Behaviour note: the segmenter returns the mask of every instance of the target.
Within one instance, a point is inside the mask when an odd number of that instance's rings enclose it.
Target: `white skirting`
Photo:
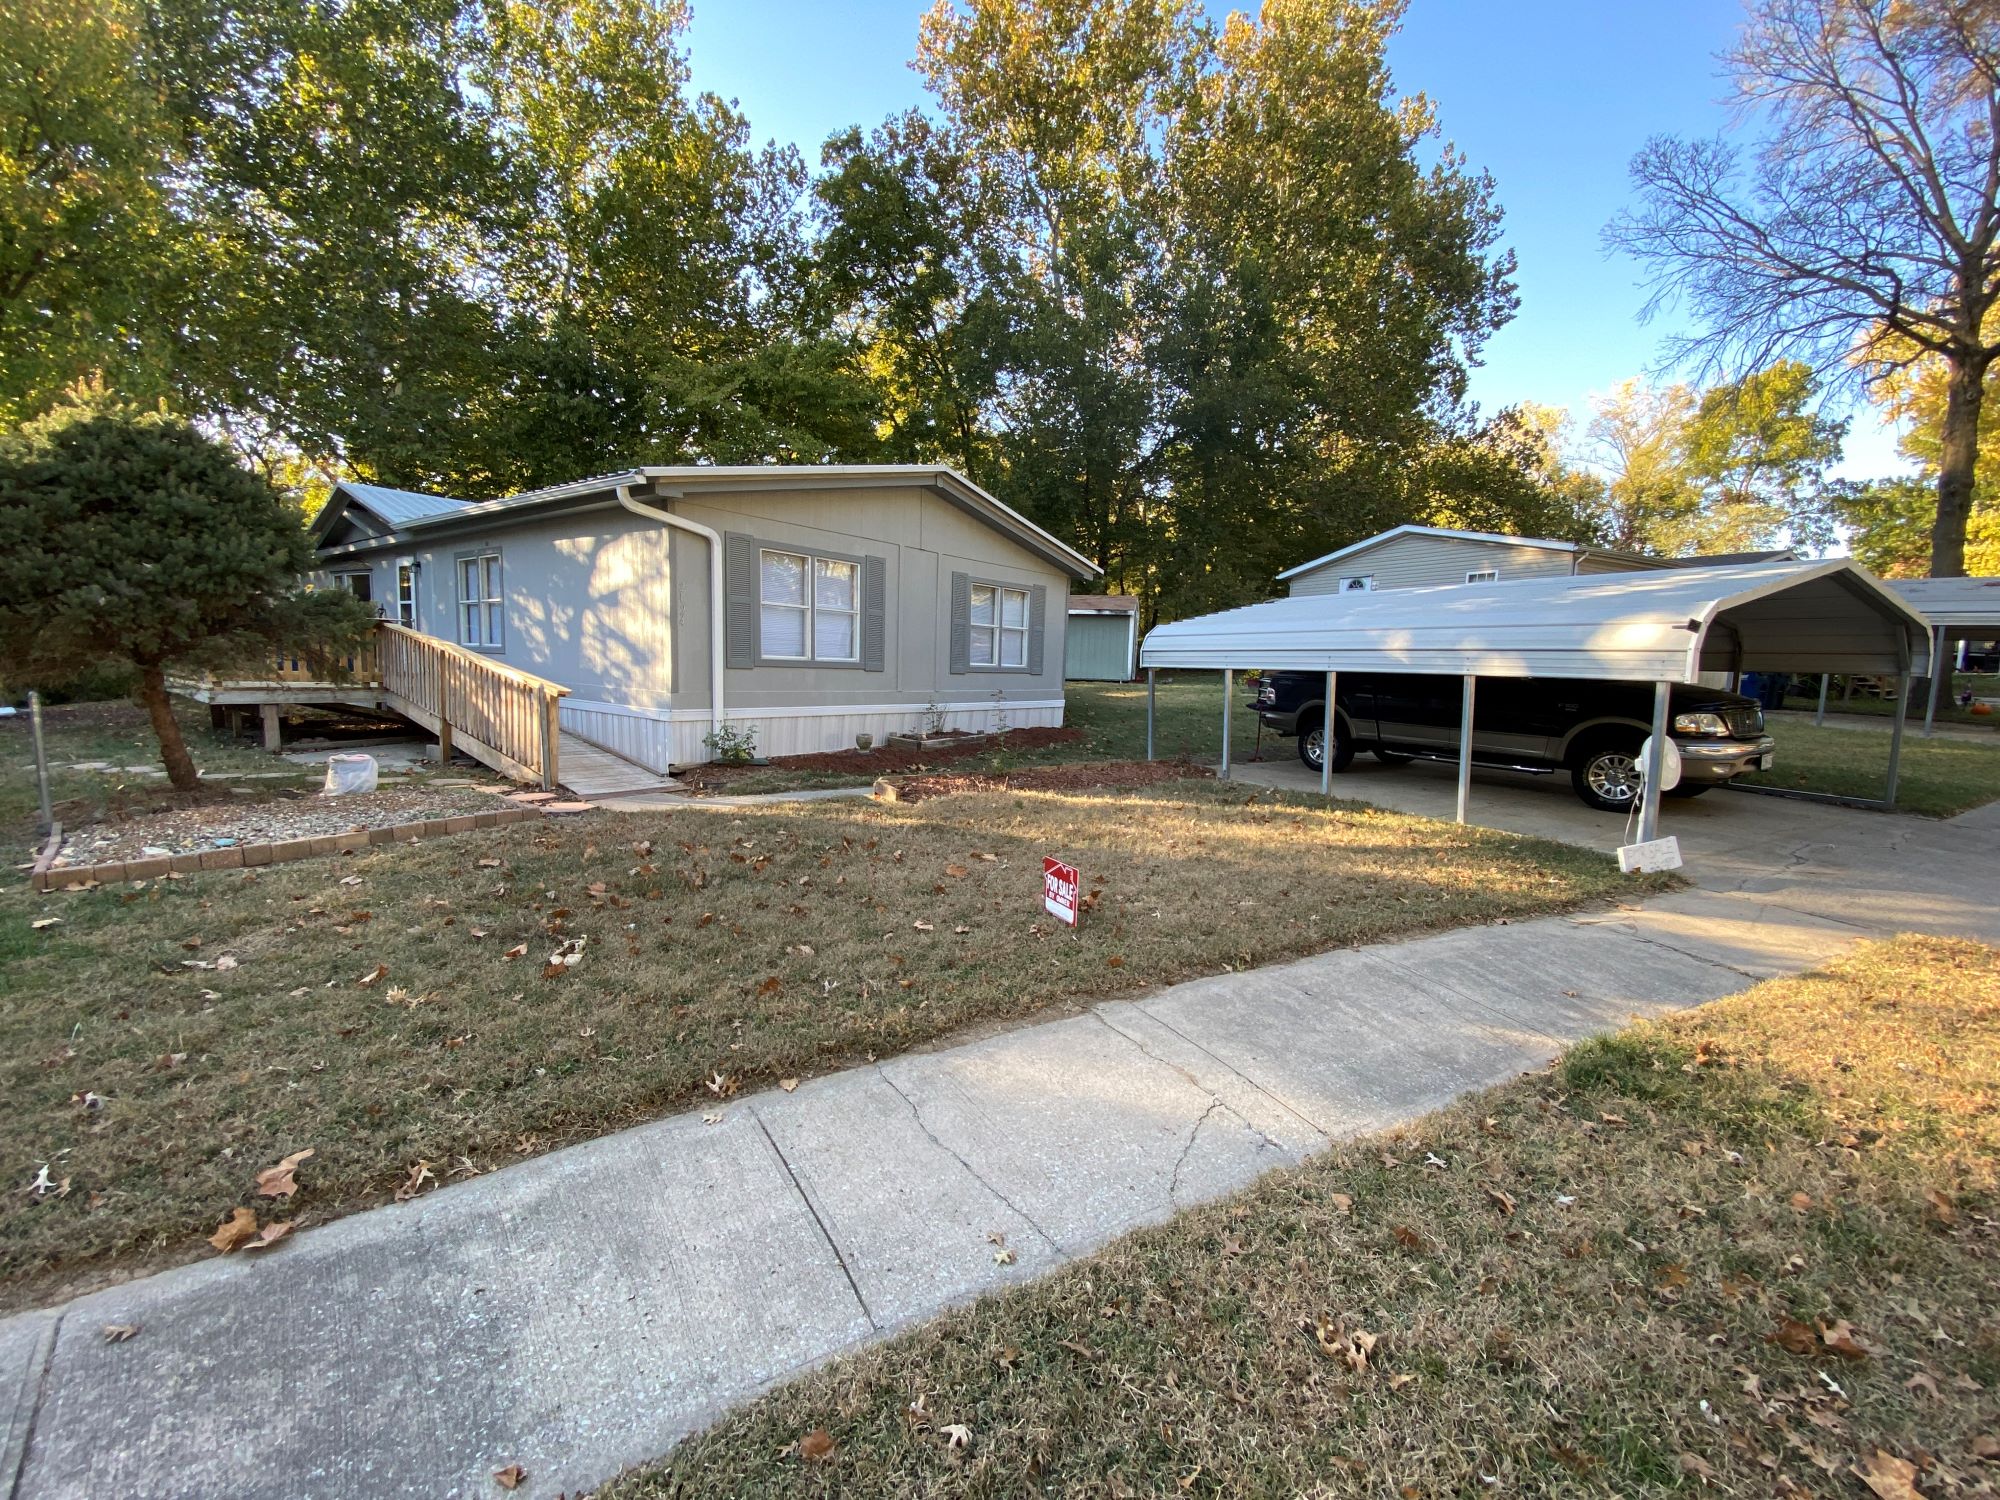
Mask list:
[[[677,766],[701,764],[712,758],[704,739],[711,729],[708,709],[645,709],[565,697],[559,706],[562,729],[662,774]],[[772,758],[853,748],[857,734],[872,734],[878,747],[892,733],[925,729],[931,714],[925,705],[843,705],[831,707],[765,708],[728,711],[730,725],[754,733],[757,755]],[[1010,701],[999,711],[990,699],[940,704],[945,729],[992,731],[1001,711],[1009,728],[1058,727],[1063,723],[1063,699]]]

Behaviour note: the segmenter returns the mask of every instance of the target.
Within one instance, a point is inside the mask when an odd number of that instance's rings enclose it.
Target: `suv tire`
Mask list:
[[[1321,770],[1321,753],[1323,737],[1323,715],[1320,720],[1307,723],[1302,718],[1296,741],[1299,758],[1308,769],[1316,773]],[[1332,768],[1335,773],[1345,771],[1352,761],[1355,751],[1351,736],[1343,732],[1336,718]]]
[[[1639,791],[1638,744],[1622,739],[1598,739],[1573,752],[1571,759],[1572,784],[1578,798],[1594,809],[1621,814],[1629,812],[1636,803]]]

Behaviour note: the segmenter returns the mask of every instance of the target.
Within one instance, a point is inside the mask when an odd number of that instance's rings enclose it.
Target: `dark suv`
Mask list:
[[[1654,690],[1648,684],[1566,679],[1524,679],[1480,678],[1474,705],[1473,756],[1476,765],[1546,774],[1567,768],[1577,795],[1592,807],[1617,812],[1629,810],[1639,790],[1637,755],[1650,730]],[[1359,748],[1392,765],[1420,757],[1457,761],[1463,684],[1458,677],[1340,673],[1338,679],[1332,768],[1342,771]],[[1736,693],[1678,683],[1671,688],[1672,737],[1681,751],[1681,780],[1666,796],[1692,797],[1748,771],[1770,768],[1773,748],[1757,701]],[[1251,706],[1265,726],[1297,739],[1300,759],[1317,772],[1324,752],[1325,677],[1315,672],[1262,673]]]

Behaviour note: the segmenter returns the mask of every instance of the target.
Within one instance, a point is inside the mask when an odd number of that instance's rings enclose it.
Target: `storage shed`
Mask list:
[[[1123,682],[1132,679],[1136,670],[1138,598],[1125,595],[1073,595],[1068,599],[1065,674],[1066,680]]]

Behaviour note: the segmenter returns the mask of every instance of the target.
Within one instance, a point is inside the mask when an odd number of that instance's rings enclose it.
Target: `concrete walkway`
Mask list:
[[[1700,887],[1607,911],[1459,931],[1183,984],[1086,1013],[728,1103],[713,1124],[697,1112],[637,1128],[301,1234],[265,1259],[215,1258],[0,1325],[0,1491],[30,1500],[93,1496],[493,1496],[492,1470],[520,1462],[529,1496],[576,1492],[652,1456],[769,1384],[959,1301],[1044,1273],[1128,1230],[1239,1187],[1340,1137],[1389,1125],[1545,1062],[1568,1040],[1817,963],[1868,935],[1916,928],[2000,939],[1988,832],[1762,799],[1710,797],[1674,808]],[[1474,799],[1489,815],[1559,825],[1581,806],[1540,785],[1482,787]],[[1427,778],[1406,767],[1381,785],[1428,797]],[[106,1343],[108,1324],[139,1324],[131,1341]],[[995,1263],[996,1234],[1017,1259]]]

